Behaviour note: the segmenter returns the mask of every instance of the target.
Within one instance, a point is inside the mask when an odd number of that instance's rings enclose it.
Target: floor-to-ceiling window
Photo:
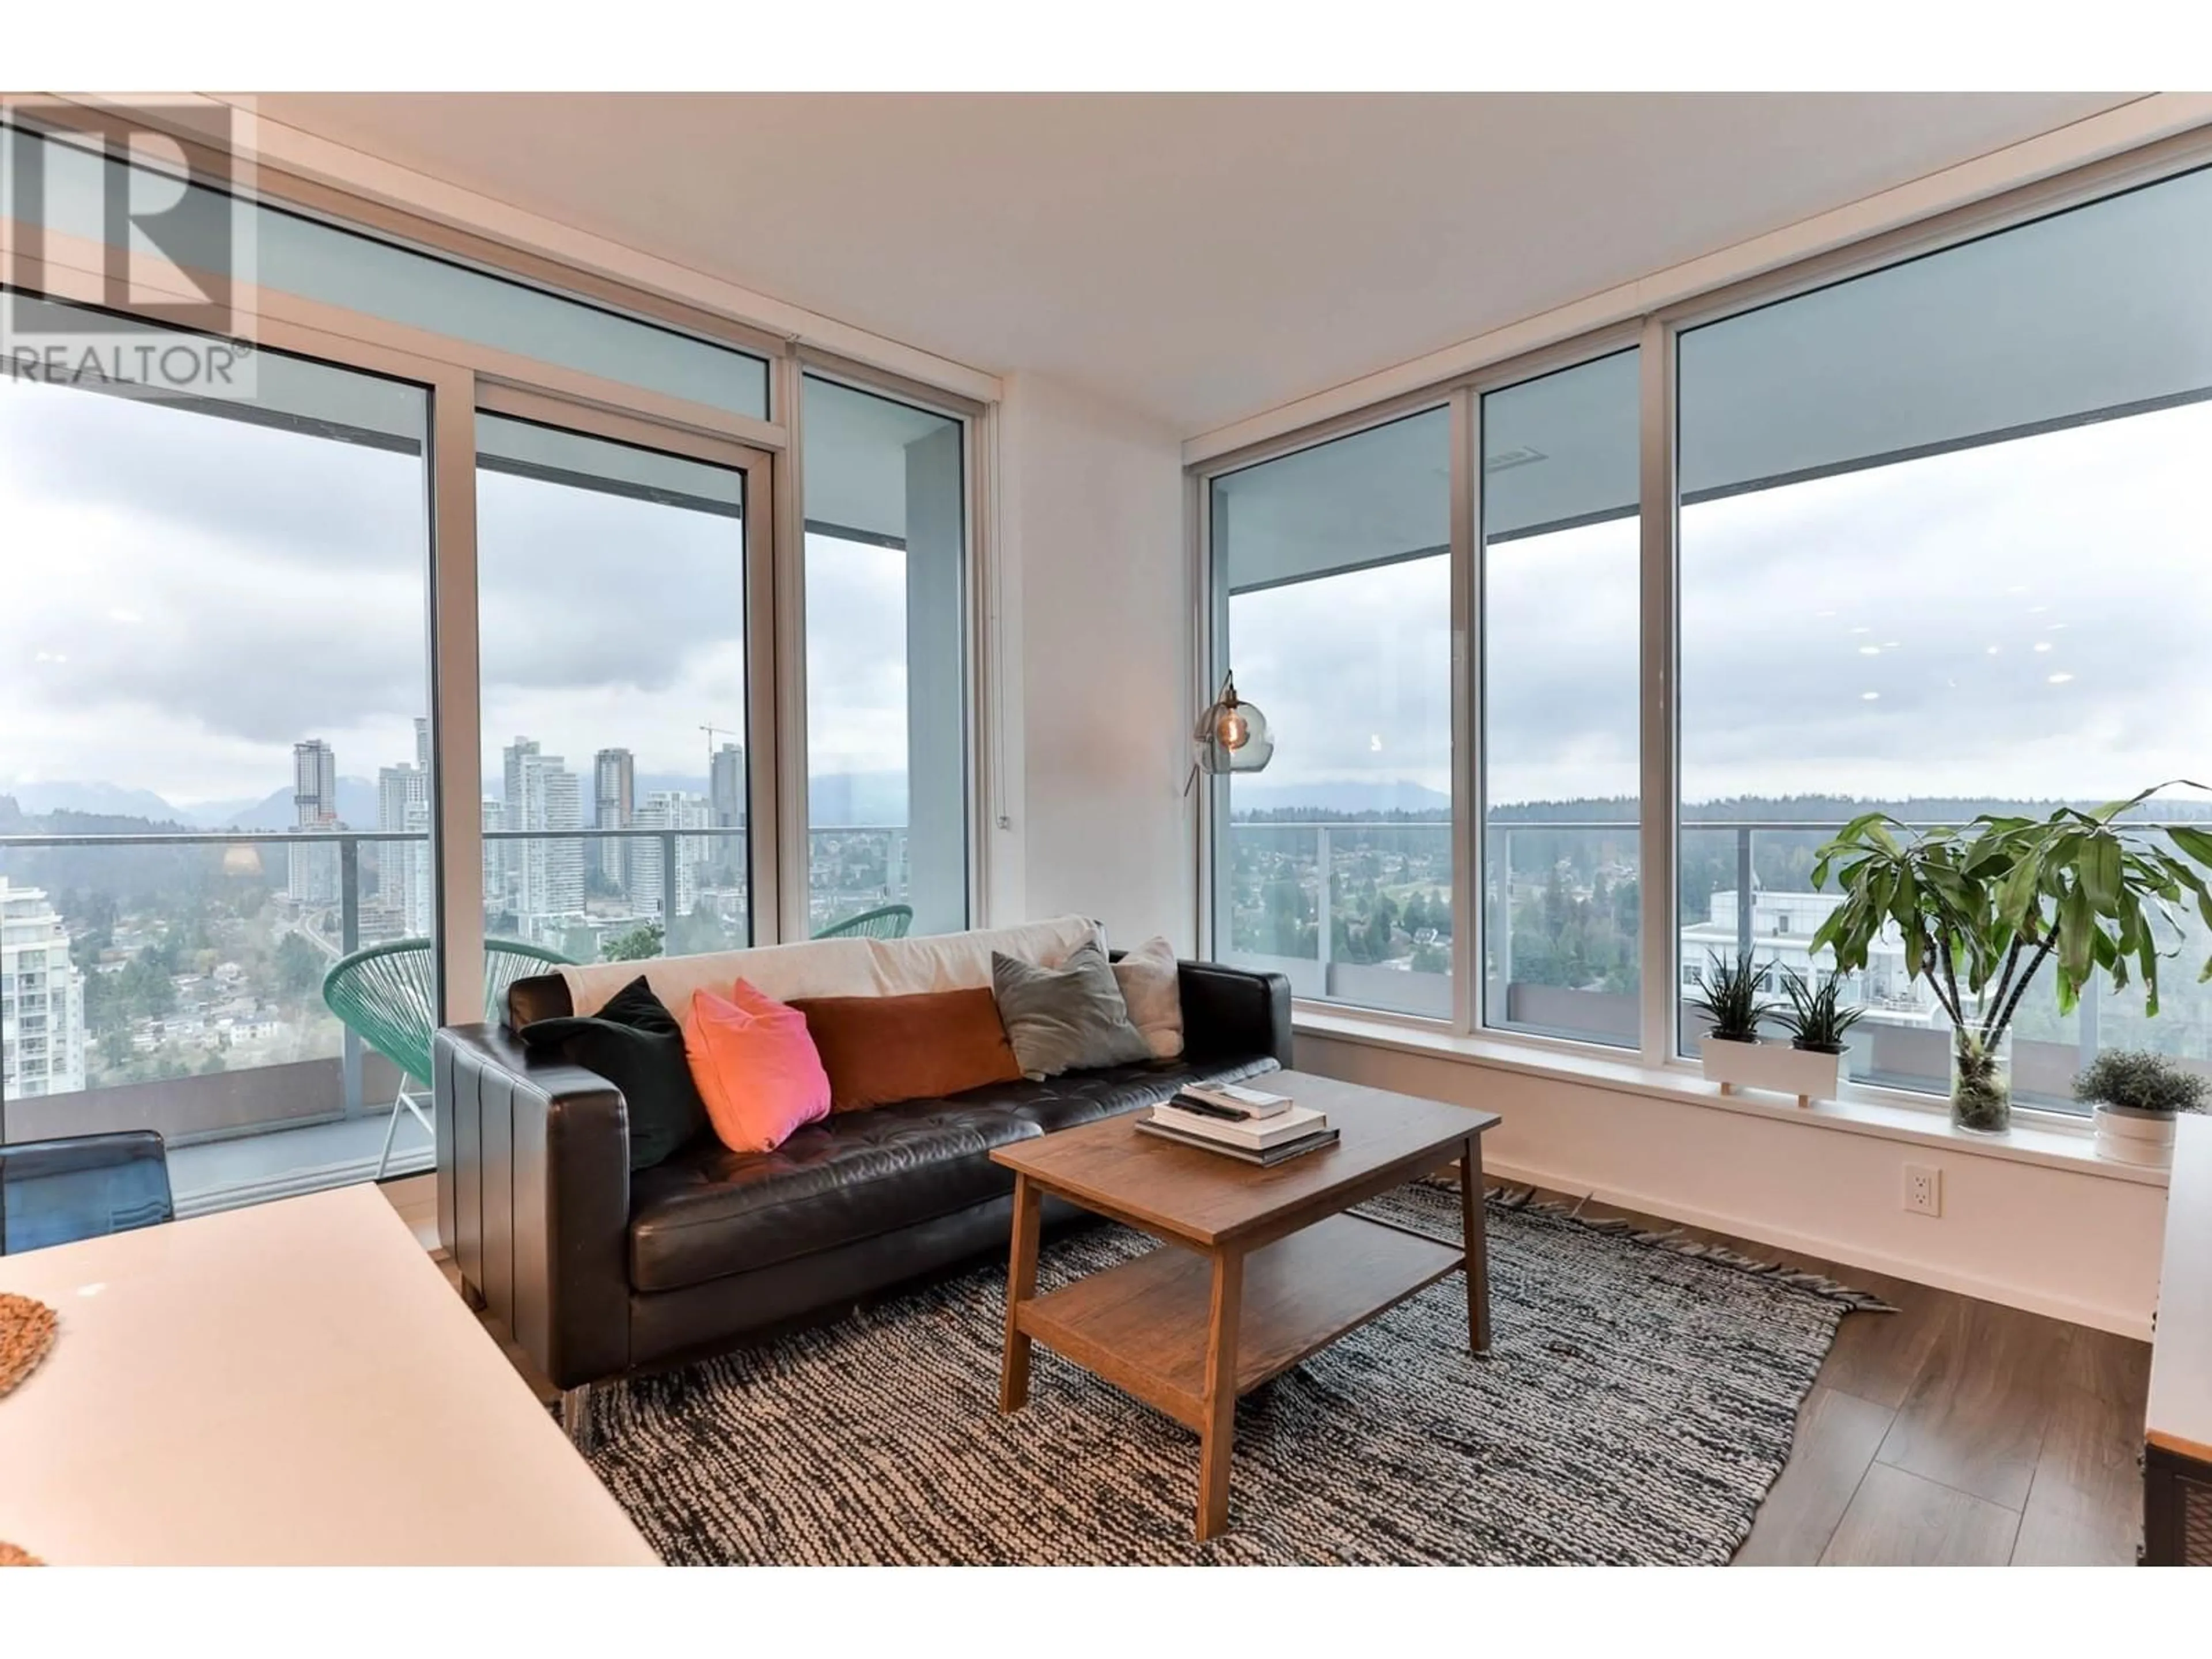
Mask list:
[[[1640,977],[1638,354],[1632,349],[1490,392],[1482,400],[1481,711],[1483,739],[1483,1023],[1490,1026],[1632,1047],[1638,1044]]]
[[[2212,173],[2200,172],[1684,332],[1680,341],[1680,863],[1675,918],[1685,986],[1718,953],[1814,969],[1808,938],[1838,900],[1808,881],[1815,849],[1842,823],[1867,810],[1952,824],[1985,812],[2044,816],[2061,801],[2091,805],[2174,777],[2203,777],[2212,697],[2196,662],[2212,601],[2212,529],[2203,507],[2212,441],[2212,318],[2203,283],[2212,264]],[[2210,941],[2191,911],[2157,1019],[2145,1018],[2140,990],[2094,993],[2063,1016],[2046,977],[2015,1022],[2015,1087],[2022,1097],[2060,1104],[2086,1055],[2119,1043],[2212,1059],[2212,992],[2193,983]],[[1943,1085],[1947,1022],[1894,939],[1880,943],[1850,995],[1869,1011],[1851,1042],[1850,1073],[1862,1080],[1924,1089]],[[2156,811],[2206,817],[2206,798],[2183,791]]]
[[[807,930],[957,931],[968,922],[966,484],[960,419],[810,374],[804,379]]]
[[[1686,1062],[1698,1034],[1684,1006],[1717,955],[1826,971],[1810,940],[1839,897],[1810,880],[1818,846],[1869,808],[1917,824],[2097,804],[2170,779],[2212,780],[2201,749],[2212,705],[2193,672],[2194,643],[2212,609],[2212,537],[2197,503],[2212,436],[2212,319],[2198,276],[2212,264],[2212,171],[2191,172],[2037,216],[1822,286],[1787,272],[1719,312],[1698,301],[1593,339],[1580,362],[1560,349],[1437,389],[1468,411],[1480,448],[1453,473],[1442,409],[1202,473],[1210,538],[1212,676],[1228,669],[1275,725],[1275,761],[1213,792],[1212,940],[1225,957],[1282,968],[1300,995],[1463,1022],[1459,1029],[1638,1048],[1651,1063]],[[2140,987],[2096,986],[2063,1013],[2048,976],[2033,986],[2016,1023],[2015,1090],[2028,1105],[2067,1107],[2073,1073],[2100,1048],[2149,1047],[2212,1067],[2212,994],[2195,983],[2212,931],[2185,906],[2160,929],[2162,1012],[2150,1018]],[[1947,1086],[1943,1018],[1890,939],[1846,993],[1866,1010],[1847,1061],[1856,1083],[1926,1094]],[[1476,858],[1453,864],[1449,711],[1456,689],[1471,750]],[[1468,683],[1451,683],[1453,506],[1470,519]],[[2137,819],[2212,820],[2203,793],[2176,787]],[[1475,975],[1474,995],[1455,1004],[1445,972]],[[1454,910],[1479,919],[1479,939],[1453,937]]]
[[[1210,491],[1217,672],[1234,669],[1238,691],[1267,716],[1275,748],[1266,770],[1227,775],[1221,788],[1215,848],[1216,940],[1225,959],[1285,971],[1300,995],[1416,1014],[1447,1016],[1452,1009],[1454,838],[1452,791],[1449,569],[1449,410],[1437,408],[1214,478]]]
[[[112,379],[0,375],[0,520],[9,549],[0,646],[0,1099],[13,1141],[118,1127],[157,1128],[168,1141],[173,1183],[184,1209],[374,1170],[402,1078],[391,1061],[349,1036],[322,994],[332,965],[367,945],[435,936],[427,629],[428,399],[421,387],[278,353],[262,352],[252,397],[164,397]],[[85,313],[14,294],[15,320],[62,333],[97,325]],[[423,1168],[430,1149],[410,1116],[392,1150],[392,1170]]]
[[[865,370],[809,384],[822,465],[799,465],[793,349],[672,300],[579,276],[574,294],[447,254],[441,227],[398,224],[419,246],[287,210],[290,181],[264,175],[258,198],[237,195],[222,167],[142,167],[94,135],[31,131],[12,103],[0,122],[1,319],[0,511],[10,556],[0,612],[0,1132],[13,1139],[145,1123],[166,1133],[180,1206],[189,1212],[429,1164],[430,1134],[399,1100],[427,1106],[429,1029],[500,1009],[496,987],[549,958],[623,959],[793,939],[887,902],[912,905],[915,927],[959,927],[968,916],[967,418],[864,389]],[[253,370],[227,387],[22,368],[21,340],[95,333],[130,355],[165,341],[159,307],[198,287],[240,306],[209,341]],[[798,649],[775,650],[779,569],[806,564],[811,756],[778,744],[801,686]],[[366,1020],[325,979],[357,951],[382,951],[399,984]],[[785,467],[805,478],[823,533],[781,547],[774,489]],[[247,244],[258,263],[240,289],[204,282]],[[159,239],[131,231],[128,283],[115,228],[173,208]],[[812,821],[787,805],[812,760]]]
[[[742,471],[487,414],[477,424],[484,918],[488,949],[516,939],[580,963],[741,948],[752,939],[747,704],[746,474]]]

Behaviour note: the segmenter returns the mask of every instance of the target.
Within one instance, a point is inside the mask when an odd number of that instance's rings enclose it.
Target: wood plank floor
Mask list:
[[[2148,1376],[2148,1345],[1893,1278],[1688,1227],[1685,1235],[1728,1245],[1759,1260],[1780,1260],[1882,1297],[1897,1314],[1850,1314],[1800,1414],[1792,1455],[1735,1559],[1737,1565],[2132,1565],[2141,1535],[2141,1483],[2137,1469]],[[1621,1215],[1654,1228],[1675,1224],[1587,1203],[1585,1216]],[[526,1378],[531,1371],[502,1330],[487,1324]],[[554,1391],[532,1376],[544,1398]]]
[[[1735,1560],[1738,1565],[2132,1565],[2141,1535],[2140,1451],[2148,1376],[2149,1345],[1824,1260],[1686,1226],[1686,1236],[1726,1244],[1758,1260],[1779,1260],[1881,1297],[1896,1314],[1849,1314],[1800,1415],[1791,1457]],[[1585,1203],[1585,1216],[1623,1215],[1652,1228],[1674,1223]]]

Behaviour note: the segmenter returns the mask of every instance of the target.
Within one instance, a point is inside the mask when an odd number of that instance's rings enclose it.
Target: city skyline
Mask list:
[[[63,549],[0,610],[0,691],[16,716],[0,750],[0,784],[99,783],[149,791],[184,811],[258,800],[281,780],[302,728],[323,737],[342,755],[404,756],[426,695],[427,531],[420,456],[205,416],[171,406],[14,380],[0,386],[0,515],[15,545]],[[644,773],[692,772],[703,721],[736,732],[745,724],[741,527],[732,519],[488,471],[479,477],[480,707],[487,734],[532,732],[552,751],[585,760],[617,733]],[[838,626],[809,631],[810,704],[817,769],[860,773],[902,769],[906,740],[906,603],[902,551],[809,534],[809,596]]]

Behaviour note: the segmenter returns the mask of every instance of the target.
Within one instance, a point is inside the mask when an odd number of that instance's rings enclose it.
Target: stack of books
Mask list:
[[[1340,1136],[1322,1111],[1298,1106],[1291,1097],[1237,1085],[1190,1085],[1138,1121],[1139,1131],[1266,1167],[1336,1144]]]

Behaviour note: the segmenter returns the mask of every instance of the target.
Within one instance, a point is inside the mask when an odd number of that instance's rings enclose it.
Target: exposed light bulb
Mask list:
[[[1237,708],[1231,708],[1223,710],[1217,720],[1216,738],[1220,746],[1232,751],[1243,748],[1249,738],[1249,722]]]

